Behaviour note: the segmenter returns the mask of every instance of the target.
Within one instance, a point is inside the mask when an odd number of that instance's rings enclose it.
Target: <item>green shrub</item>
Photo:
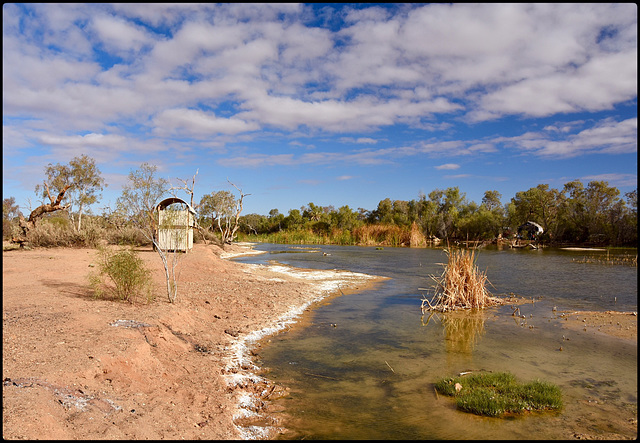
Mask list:
[[[445,378],[435,384],[436,391],[442,394],[455,397],[457,407],[461,410],[479,415],[483,415],[495,417],[510,413],[518,413],[526,411],[543,410],[553,410],[562,408],[562,395],[560,389],[555,385],[537,380],[526,384],[519,384],[513,375],[508,373],[478,373],[465,376]],[[463,387],[456,391],[456,383]]]
[[[100,248],[98,252],[97,273],[91,273],[88,278],[96,296],[101,298],[111,293],[115,299],[132,302],[139,296],[145,296],[148,303],[152,300],[152,279],[150,270],[145,266],[144,262],[133,249],[112,250],[107,248]]]

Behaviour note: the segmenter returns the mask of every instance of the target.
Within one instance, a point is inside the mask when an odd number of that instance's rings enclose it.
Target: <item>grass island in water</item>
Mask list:
[[[463,411],[486,416],[497,417],[512,413],[520,413],[528,411],[557,410],[562,409],[562,397],[561,390],[553,384],[536,380],[525,384],[518,383],[513,374],[502,372],[498,373],[486,372],[478,373],[463,373],[458,377],[450,377],[442,379],[435,384],[436,392],[455,398],[457,407]]]

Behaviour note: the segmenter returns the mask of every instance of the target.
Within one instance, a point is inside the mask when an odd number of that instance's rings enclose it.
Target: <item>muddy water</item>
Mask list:
[[[440,273],[446,257],[440,249],[321,247],[321,252],[308,252],[281,245],[257,245],[270,253],[241,260],[257,263],[276,261],[293,266],[320,269],[342,269],[392,277],[371,290],[335,298],[309,312],[299,326],[261,343],[258,363],[267,369],[266,377],[290,388],[291,394],[276,402],[283,407],[282,417],[290,431],[284,438],[343,439],[548,439],[571,438],[575,435],[636,437],[637,429],[637,385],[637,345],[592,332],[567,330],[559,313],[564,310],[608,310],[637,311],[637,268],[578,262],[587,253],[576,251],[481,250],[477,265],[488,273],[494,295],[512,292],[534,301],[520,306],[520,313],[526,318],[514,317],[510,306],[489,309],[480,314],[459,316],[437,314],[421,317],[420,301],[430,284],[428,275]],[[457,411],[451,400],[435,393],[432,385],[438,378],[469,370],[508,371],[524,382],[539,378],[561,386],[565,406],[561,412],[519,416],[508,419],[483,418]]]

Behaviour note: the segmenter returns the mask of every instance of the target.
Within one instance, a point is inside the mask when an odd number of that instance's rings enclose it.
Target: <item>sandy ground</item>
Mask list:
[[[212,245],[197,244],[180,262],[179,299],[174,305],[167,302],[163,269],[158,255],[150,249],[140,248],[140,255],[154,272],[155,302],[134,304],[94,298],[86,276],[95,269],[96,250],[65,248],[3,251],[3,439],[231,439],[272,438],[285,431],[268,414],[269,400],[286,394],[286,387],[274,385],[254,374],[259,372],[250,358],[256,341],[289,326],[305,310],[326,296],[364,289],[377,280],[361,274],[294,270],[281,266],[268,267],[231,262],[222,258],[249,251],[237,245],[224,251]],[[634,313],[566,312],[567,326],[637,341],[637,317]]]
[[[605,334],[627,340],[637,343],[637,312],[628,312],[606,311],[602,312],[592,311],[566,311],[559,314],[560,317],[565,319],[567,323],[566,327],[574,330],[598,334]]]
[[[314,302],[333,293],[363,288],[374,280],[363,274],[311,272],[238,263],[223,259],[220,255],[247,251],[235,245],[223,251],[217,246],[197,244],[179,263],[179,298],[176,304],[168,304],[162,263],[157,253],[145,248],[140,249],[140,255],[154,272],[155,302],[137,304],[94,298],[86,278],[95,267],[96,250],[59,248],[3,251],[3,439],[240,439],[273,437],[283,430],[265,414],[265,400],[286,394],[286,388],[273,385],[254,374],[257,369],[250,360],[252,342],[286,327]]]

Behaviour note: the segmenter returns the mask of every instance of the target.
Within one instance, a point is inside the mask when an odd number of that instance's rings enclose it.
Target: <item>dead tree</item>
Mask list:
[[[19,215],[19,226],[22,231],[22,235],[12,238],[12,242],[19,243],[22,248],[28,241],[28,233],[31,229],[35,228],[37,220],[47,213],[63,210],[67,210],[72,204],[62,205],[65,194],[74,184],[67,184],[58,194],[55,200],[51,195],[48,184],[45,182],[44,184],[47,195],[51,203],[44,203],[33,210],[30,214],[28,219],[26,221],[22,214]]]
[[[244,194],[241,189],[234,184],[227,178],[227,180],[240,194],[240,198],[236,202],[233,224],[229,224],[229,219],[227,219],[227,225],[224,233],[223,234],[223,244],[231,244],[235,237],[236,233],[239,228],[239,220],[241,213],[243,209],[243,198],[252,194]],[[218,218],[218,223],[220,226],[220,221]]]
[[[196,177],[199,171],[199,168],[191,179],[191,184],[189,187],[188,181],[177,177],[183,184],[183,186],[174,186],[169,189],[176,198],[177,196],[173,190],[182,190],[189,194],[190,198],[190,205],[192,209],[197,210],[198,205],[194,205],[194,192]],[[200,225],[196,216],[194,219],[194,226],[198,231],[201,235],[205,244],[207,244],[206,234],[205,236],[204,230]]]

